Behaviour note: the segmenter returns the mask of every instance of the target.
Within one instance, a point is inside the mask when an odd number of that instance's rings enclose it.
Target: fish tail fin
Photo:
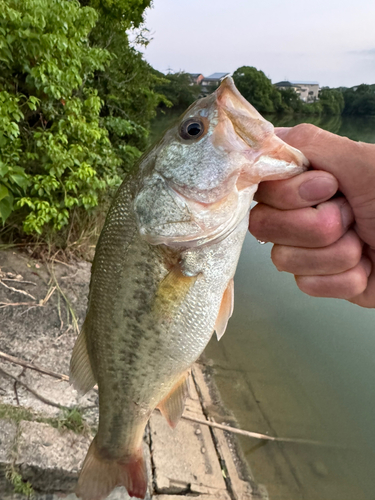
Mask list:
[[[90,446],[81,471],[75,493],[79,497],[83,500],[104,500],[114,488],[118,486],[125,486],[130,496],[133,496],[144,499],[147,489],[147,473],[144,459],[142,449],[138,450],[131,456],[125,459],[113,460],[100,457],[95,438]]]

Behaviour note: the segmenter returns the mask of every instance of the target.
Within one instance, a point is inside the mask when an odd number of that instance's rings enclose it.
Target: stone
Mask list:
[[[0,467],[4,467],[11,463],[17,434],[17,426],[15,422],[5,419],[0,421]]]
[[[75,486],[80,468],[82,464],[92,437],[76,434],[71,431],[61,431],[47,424],[35,422],[24,422],[20,422],[17,456],[15,463],[24,479],[29,481],[35,489],[46,491],[71,491]]]
[[[179,494],[191,492],[213,495],[217,498],[227,499],[226,486],[220,466],[209,428],[203,425],[182,419],[174,430],[170,429],[162,414],[154,413],[150,420],[150,432],[155,484],[157,493]],[[187,401],[185,414],[205,420],[195,388],[192,383],[191,396]]]
[[[259,499],[266,500],[268,496],[266,489],[262,486],[255,483],[252,477],[248,477],[245,481],[241,476],[237,467],[239,459],[236,455],[236,451],[227,437],[224,431],[216,428],[212,428],[216,450],[223,464],[225,464],[226,475],[232,495],[235,500],[252,500]],[[202,368],[197,363],[193,369],[193,374],[195,382],[199,388],[203,400],[203,404],[206,410],[214,406],[214,402],[212,399],[208,385],[206,382]]]

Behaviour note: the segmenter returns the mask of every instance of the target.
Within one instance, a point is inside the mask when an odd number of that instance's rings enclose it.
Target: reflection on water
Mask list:
[[[348,137],[354,140],[372,143],[375,143],[375,117],[349,117],[337,115],[338,116],[317,116],[305,117],[283,116],[269,116],[266,118],[278,127],[291,127],[302,122],[310,123],[336,134]]]
[[[216,380],[226,405],[233,411],[241,427],[245,429],[285,437],[321,440],[328,446],[318,446],[284,443],[265,443],[243,437],[241,443],[256,480],[266,485],[271,500],[375,500],[375,476],[373,471],[375,462],[375,311],[362,309],[344,301],[312,298],[304,295],[297,289],[292,276],[277,272],[270,260],[270,245],[260,245],[249,234],[246,239],[235,280],[235,312],[220,343],[213,337],[205,354],[214,361]],[[336,133],[367,142],[375,142],[375,119],[355,119],[332,117],[327,120],[313,118],[308,121]],[[278,126],[293,126],[297,121],[289,117],[272,121]]]

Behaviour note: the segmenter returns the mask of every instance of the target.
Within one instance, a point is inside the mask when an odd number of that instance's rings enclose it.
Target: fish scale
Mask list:
[[[145,497],[147,478],[142,452],[142,439],[145,427],[153,410],[158,407],[173,428],[183,413],[189,369],[203,351],[215,330],[219,339],[223,334],[233,309],[233,279],[248,224],[250,205],[260,180],[287,178],[303,171],[308,164],[302,153],[288,146],[275,136],[273,128],[238,92],[231,79],[226,79],[217,91],[192,105],[180,119],[140,161],[137,173],[125,179],[113,201],[98,243],[92,270],[87,316],[72,355],[71,376],[75,387],[82,392],[89,390],[96,382],[99,388],[99,427],[83,465],[76,492],[85,500],[103,500],[115,486],[124,485],[131,496]]]

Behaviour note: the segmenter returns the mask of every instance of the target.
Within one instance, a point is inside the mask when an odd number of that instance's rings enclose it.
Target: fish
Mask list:
[[[239,92],[228,76],[214,93],[193,103],[174,126],[142,157],[135,172],[124,180],[113,200],[98,242],[92,268],[87,314],[73,351],[69,373],[74,386],[83,395],[97,383],[99,396],[99,425],[80,472],[76,494],[84,500],[104,500],[116,486],[125,486],[130,496],[144,498],[147,488],[147,474],[142,451],[142,443],[145,427],[153,411],[158,408],[173,429],[182,415],[188,390],[189,369],[201,354],[215,331],[219,340],[223,335],[233,311],[234,295],[233,279],[248,225],[250,206],[259,183],[266,180],[286,179],[307,170],[308,161],[301,152],[288,145],[275,135],[273,125],[263,118]]]

